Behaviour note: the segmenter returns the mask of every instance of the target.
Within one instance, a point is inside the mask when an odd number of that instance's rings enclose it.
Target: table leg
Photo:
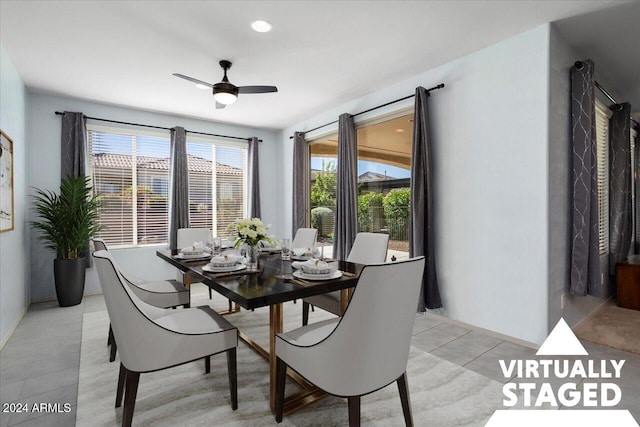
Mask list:
[[[342,316],[346,310],[349,301],[349,297],[348,290],[346,289],[341,289],[340,292],[340,307],[339,312],[340,310],[340,316]]]
[[[270,407],[273,413],[275,409],[276,381],[276,362],[275,343],[276,335],[283,331],[283,303],[279,303],[270,306],[270,320],[269,324],[270,332],[270,345],[269,352],[270,356],[269,360],[270,368]]]
[[[183,273],[183,284],[188,291],[190,292],[191,278],[191,276],[187,273]],[[184,305],[184,308],[190,308],[190,302],[189,303]],[[190,297],[189,296],[189,301],[190,301]]]

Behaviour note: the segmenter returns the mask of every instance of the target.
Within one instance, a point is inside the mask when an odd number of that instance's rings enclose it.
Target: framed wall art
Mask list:
[[[14,227],[14,199],[13,176],[13,142],[9,136],[0,129],[0,232],[12,231]]]

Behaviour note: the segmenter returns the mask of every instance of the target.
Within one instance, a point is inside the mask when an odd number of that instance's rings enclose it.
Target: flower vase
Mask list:
[[[260,254],[260,245],[249,245],[247,249],[247,271],[258,271],[258,262]]]

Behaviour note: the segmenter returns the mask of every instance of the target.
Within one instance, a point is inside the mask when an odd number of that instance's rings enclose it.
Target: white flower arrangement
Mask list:
[[[264,225],[259,217],[250,219],[246,218],[237,220],[229,226],[229,229],[236,233],[237,237],[235,243],[235,247],[237,247],[242,243],[246,243],[252,246],[254,246],[261,242],[266,242],[273,245],[273,239],[267,235],[267,231],[270,227],[270,225]]]

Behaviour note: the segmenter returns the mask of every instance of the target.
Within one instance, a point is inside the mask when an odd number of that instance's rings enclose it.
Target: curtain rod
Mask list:
[[[165,130],[171,131],[171,128],[150,125],[128,122],[105,119],[87,116],[84,116],[88,119],[113,123],[128,125],[144,127]],[[232,136],[192,131],[190,131],[185,129],[185,132],[202,135],[217,137],[232,139],[242,140],[247,141],[251,138],[247,138]],[[63,112],[56,111],[55,114],[58,115],[63,115]],[[262,142],[262,140],[258,139],[258,142]]]
[[[619,104],[597,81],[594,81],[596,88],[597,88],[615,105],[619,105]],[[583,65],[581,61],[577,61],[573,64],[578,70],[582,70]],[[637,126],[639,126],[640,125],[630,114],[630,118],[633,123]]]
[[[410,98],[415,97],[415,93],[410,95],[406,96],[369,109],[356,113],[351,116],[355,117],[375,110]],[[327,123],[304,132],[302,133],[309,133],[327,126],[334,124],[338,122],[337,120]],[[434,90],[440,89],[445,87],[444,83],[440,84],[426,90],[427,93]],[[293,136],[290,136],[289,139],[293,139]]]

